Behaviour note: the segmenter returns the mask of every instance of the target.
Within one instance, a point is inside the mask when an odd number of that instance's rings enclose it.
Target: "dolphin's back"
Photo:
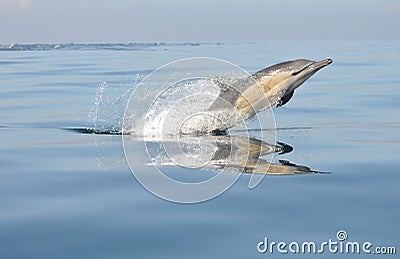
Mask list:
[[[300,70],[309,65],[315,62],[313,61],[312,61],[304,59],[299,59],[292,61],[288,61],[271,66],[261,70],[257,72],[253,75],[256,79],[260,79],[261,77],[270,76],[276,75],[276,74]]]

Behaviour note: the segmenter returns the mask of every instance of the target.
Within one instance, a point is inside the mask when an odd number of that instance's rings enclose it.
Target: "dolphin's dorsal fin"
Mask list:
[[[284,105],[293,97],[294,91],[294,90],[290,92],[283,96],[280,100],[277,105],[277,107],[280,107]]]
[[[212,81],[217,84],[220,89],[220,93],[217,100],[210,106],[209,110],[217,110],[225,108],[231,108],[235,103],[241,94],[240,94],[239,90],[232,86],[235,82],[235,81],[223,78],[216,78]]]

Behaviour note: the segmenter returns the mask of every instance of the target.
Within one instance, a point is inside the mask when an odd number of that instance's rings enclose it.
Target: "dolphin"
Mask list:
[[[240,78],[212,77],[207,79],[219,90],[217,97],[213,100],[205,112],[192,116],[181,124],[179,130],[182,134],[205,133],[222,133],[234,126],[252,117],[256,114],[275,105],[278,107],[285,105],[293,96],[295,90],[309,78],[322,68],[332,63],[332,59],[328,58],[320,61],[314,61],[303,59],[288,61],[266,68],[246,77]]]
[[[243,119],[247,119],[253,116],[260,111],[267,109],[275,105],[278,107],[285,105],[293,96],[295,90],[319,70],[333,62],[330,58],[319,61],[314,61],[303,59],[283,62],[263,69],[244,79],[235,79],[217,78],[213,80],[220,88],[220,93],[218,97],[210,107],[208,111],[216,111],[230,106],[240,113]]]

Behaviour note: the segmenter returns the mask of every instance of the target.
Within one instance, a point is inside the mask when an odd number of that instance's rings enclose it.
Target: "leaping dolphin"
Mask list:
[[[322,68],[332,63],[332,59],[326,59],[319,62],[302,59],[289,61],[274,65],[259,71],[245,78],[210,78],[210,80],[219,87],[219,94],[209,107],[207,111],[208,116],[194,116],[184,122],[180,127],[180,133],[207,132],[223,132],[243,121],[252,117],[259,112],[275,105],[278,107],[285,105],[292,97],[295,90],[309,78]]]
[[[274,65],[259,71],[255,73],[247,79],[234,80],[219,78],[214,80],[220,87],[221,91],[217,100],[213,103],[209,109],[210,111],[217,110],[228,104],[232,105],[245,119],[251,117],[255,114],[276,104],[277,107],[285,105],[292,97],[296,89],[319,70],[333,62],[332,59],[326,59],[319,62],[302,59],[289,61]],[[221,102],[222,98],[225,102]]]

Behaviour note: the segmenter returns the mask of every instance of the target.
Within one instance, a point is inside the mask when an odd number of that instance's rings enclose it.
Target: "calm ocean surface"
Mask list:
[[[262,258],[281,255],[276,251],[260,255],[256,246],[262,240],[292,242],[336,240],[338,230],[346,230],[349,241],[370,242],[377,246],[395,246],[400,254],[400,115],[400,41],[278,41],[261,43],[183,44],[108,44],[24,45],[4,46],[0,47],[0,258]],[[202,203],[183,205],[162,200],[144,189],[133,176],[124,158],[121,135],[82,134],[65,128],[95,127],[104,130],[118,127],[124,108],[124,102],[141,78],[160,66],[178,59],[198,56],[224,59],[252,72],[282,61],[303,58],[318,60],[331,57],[335,62],[320,71],[298,89],[288,104],[274,110],[278,130],[276,139],[293,147],[293,151],[278,158],[321,171],[333,172],[328,175],[268,176],[254,189],[248,189],[249,175],[242,175],[232,188],[216,198]],[[322,255],[329,257],[359,258],[363,255],[339,255],[326,252]],[[200,170],[187,170],[185,178],[198,177]],[[298,258],[307,256],[297,253]]]

